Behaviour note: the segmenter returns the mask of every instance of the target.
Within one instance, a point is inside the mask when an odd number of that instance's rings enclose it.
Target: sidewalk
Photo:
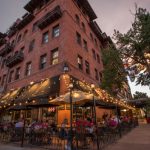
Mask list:
[[[118,142],[106,148],[106,150],[150,150],[150,125],[143,124],[141,125],[126,135],[121,138]]]

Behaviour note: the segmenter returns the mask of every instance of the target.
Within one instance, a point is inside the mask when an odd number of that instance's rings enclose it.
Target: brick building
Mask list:
[[[58,84],[56,93],[53,89],[52,95],[58,95],[63,94],[66,90],[62,77],[67,68],[67,73],[78,80],[85,81],[90,84],[93,83],[98,86],[101,83],[103,66],[101,56],[101,50],[105,45],[106,41],[106,37],[98,26],[96,22],[94,21],[97,17],[95,13],[87,0],[30,0],[24,7],[27,12],[22,18],[17,20],[8,30],[7,34],[0,34],[0,88],[1,92],[5,93],[9,93],[12,89],[16,89],[26,87],[30,86],[33,83],[37,83],[42,81],[48,78],[57,78]]]

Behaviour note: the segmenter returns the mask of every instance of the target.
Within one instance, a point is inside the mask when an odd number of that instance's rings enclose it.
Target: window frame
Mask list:
[[[51,63],[50,63],[51,65],[55,65],[59,63],[59,49],[58,48],[55,48],[55,49],[51,50]],[[57,55],[56,55],[57,57],[54,57],[55,55],[54,55],[57,52]],[[57,60],[57,61],[56,60]],[[55,61],[56,61],[56,62]],[[54,62],[55,62],[55,63]]]
[[[34,50],[35,44],[35,39],[31,40],[33,41],[30,41],[29,45],[29,49],[28,52],[30,52]]]
[[[15,80],[21,79],[20,78],[20,77],[21,71],[20,73],[21,67],[17,67],[15,73]]]
[[[42,44],[47,44],[49,41],[49,31],[47,31],[43,33],[42,38]]]
[[[40,60],[39,69],[41,70],[46,68],[47,60],[47,54],[44,54],[40,56]],[[45,59],[45,60],[44,61],[44,59]]]
[[[26,63],[25,76],[30,76],[32,71],[32,62],[31,61]],[[30,69],[29,67],[30,64]]]
[[[86,59],[85,62],[85,70],[87,74],[90,74],[90,65],[88,61]]]
[[[58,24],[52,28],[52,38],[56,38],[60,36],[60,25]],[[54,32],[57,31],[56,33]]]
[[[78,54],[77,61],[78,65],[78,69],[83,70],[83,57],[79,55]]]
[[[9,74],[8,84],[9,83],[11,83],[13,79],[14,70],[11,70]]]
[[[77,32],[76,33],[76,42],[80,45],[82,45],[82,41],[81,34]]]

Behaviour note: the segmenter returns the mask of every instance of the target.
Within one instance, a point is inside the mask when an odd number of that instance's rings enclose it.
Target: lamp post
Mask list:
[[[73,150],[73,135],[72,122],[73,122],[72,117],[73,113],[72,106],[72,96],[73,84],[71,83],[69,84],[70,94],[70,144],[71,150]]]
[[[94,91],[95,85],[93,84],[91,84],[92,91],[93,97],[93,109],[94,119],[94,123],[96,128],[97,142],[97,149],[100,150],[99,144],[98,131],[97,121],[96,110],[96,102],[94,96]]]

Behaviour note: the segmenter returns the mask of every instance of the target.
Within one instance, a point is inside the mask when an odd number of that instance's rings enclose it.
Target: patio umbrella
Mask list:
[[[93,94],[88,93],[80,91],[73,91],[72,96],[72,103],[78,105],[82,105],[90,101],[92,102],[93,100]],[[60,105],[69,104],[70,102],[70,92],[65,93],[67,94],[61,95],[58,97],[50,101],[50,104],[56,105]],[[94,96],[95,100],[98,100],[98,97],[95,96],[95,98]]]

